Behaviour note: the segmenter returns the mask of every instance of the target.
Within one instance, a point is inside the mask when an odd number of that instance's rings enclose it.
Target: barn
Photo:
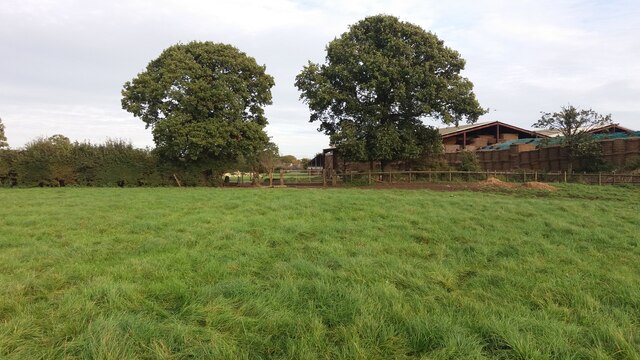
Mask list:
[[[549,144],[558,143],[559,132],[554,130],[543,130],[537,131],[525,129],[498,121],[462,125],[453,127],[440,128],[439,132],[442,138],[446,161],[454,165],[458,160],[458,152],[482,150],[482,152],[508,149],[517,144],[518,152],[527,152],[538,148],[542,139],[549,139]],[[318,154],[314,160],[316,164],[320,164],[325,169],[334,169],[339,172],[354,171],[368,171],[372,164],[363,162],[345,162],[335,154],[335,148],[331,147],[323,150],[323,154]],[[634,131],[616,124],[606,125],[589,131],[603,140],[607,137],[628,135],[633,137]],[[380,162],[373,162],[374,169],[380,169]],[[517,168],[506,164],[503,169]],[[402,167],[402,162],[397,162],[396,167]]]
[[[474,151],[482,147],[508,141],[529,138],[546,138],[548,136],[539,132],[528,130],[497,121],[490,122],[478,123],[453,127],[440,128],[439,131],[442,138],[445,153],[455,153],[463,150],[470,151]]]

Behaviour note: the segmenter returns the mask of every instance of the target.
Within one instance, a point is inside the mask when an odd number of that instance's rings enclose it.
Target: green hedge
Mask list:
[[[0,150],[0,185],[5,186],[20,186],[24,187],[45,186],[176,186],[174,173],[183,186],[208,186],[218,184],[221,180],[214,176],[210,168],[176,166],[162,161],[153,150],[135,148],[129,143],[119,140],[111,140],[101,144],[71,142],[65,136],[58,135],[47,138],[39,138],[28,143],[22,150]]]

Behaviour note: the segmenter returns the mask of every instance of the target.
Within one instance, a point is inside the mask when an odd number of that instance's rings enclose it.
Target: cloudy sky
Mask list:
[[[109,138],[125,139],[140,147],[153,145],[150,130],[120,107],[120,91],[124,82],[133,78],[167,46],[193,40],[229,43],[252,56],[274,76],[273,105],[266,109],[270,124],[266,130],[284,154],[309,157],[328,145],[328,139],[316,131],[317,125],[308,122],[309,113],[293,84],[295,76],[308,60],[322,63],[326,44],[363,17],[382,13],[393,15],[433,32],[468,61],[464,74],[475,84],[475,92],[482,106],[492,110],[479,121],[498,120],[527,128],[539,118],[540,111],[555,111],[567,103],[612,114],[614,121],[631,128],[640,129],[640,3],[636,0],[486,0],[408,0],[388,1],[366,0],[251,0],[229,1],[195,0],[0,0],[0,117],[5,125],[10,146],[16,149],[35,137],[64,134],[73,140],[99,142]]]

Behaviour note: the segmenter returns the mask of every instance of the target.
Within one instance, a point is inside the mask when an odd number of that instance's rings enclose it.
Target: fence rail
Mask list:
[[[262,185],[276,186],[281,185],[320,185],[331,175],[322,170],[277,170],[273,172],[261,174],[260,181]]]
[[[261,182],[265,185],[312,185],[335,186],[339,184],[369,185],[385,183],[418,183],[441,182],[458,182],[481,181],[494,177],[504,181],[521,183],[533,181],[542,182],[569,183],[576,183],[600,185],[613,184],[627,184],[640,185],[640,174],[604,173],[588,173],[550,172],[524,171],[517,172],[501,171],[455,171],[451,170],[437,171],[381,171],[336,173],[335,171],[317,170],[306,170],[304,171],[282,171],[264,175]]]
[[[368,183],[371,184],[375,181],[402,182],[418,182],[423,181],[450,182],[473,181],[485,180],[491,177],[495,177],[505,181],[516,182],[528,182],[532,181],[543,182],[572,183],[593,184],[603,185],[608,184],[633,184],[640,185],[640,175],[632,174],[608,173],[598,173],[594,174],[561,172],[548,172],[526,171],[517,172],[499,171],[479,171],[475,172],[469,171],[401,171],[397,172],[376,172],[366,173]],[[356,173],[352,174],[342,174],[351,178],[361,176],[362,177],[364,173]]]

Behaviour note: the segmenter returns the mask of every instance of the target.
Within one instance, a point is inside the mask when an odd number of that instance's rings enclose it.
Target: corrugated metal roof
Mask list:
[[[471,129],[493,123],[499,123],[496,121],[494,122],[484,122],[471,124],[461,125],[453,127],[439,128],[438,130],[441,136],[442,135],[446,135],[460,131],[465,130]]]
[[[605,125],[600,127],[592,128],[594,129],[589,129],[589,132],[594,132],[606,130],[612,128],[616,128],[625,132],[630,133],[634,132],[634,131],[628,128],[621,126],[618,124],[608,124],[610,125]],[[541,130],[537,131],[537,133],[550,137],[557,137],[562,136],[562,134],[560,130],[554,129],[544,129],[546,130]]]
[[[555,130],[545,129],[546,130],[541,130],[535,131],[539,134],[544,135],[548,137],[555,137],[562,136],[561,132],[559,130]]]
[[[477,150],[480,151],[492,151],[509,149],[511,145],[528,144],[532,144],[540,147],[544,147],[556,145],[560,145],[564,139],[561,135],[547,139],[541,138],[528,138],[508,141],[501,143],[486,146]],[[598,134],[592,136],[597,141],[620,139],[629,138],[640,137],[640,131],[624,133],[626,132],[607,134]]]
[[[455,127],[440,128],[439,131],[440,135],[444,137],[461,132],[466,131],[473,131],[474,129],[485,128],[495,125],[499,125],[513,130],[530,134],[534,137],[538,132],[531,130],[524,129],[513,125],[508,124],[498,121],[493,121],[491,122],[485,122],[472,124],[462,125]]]

